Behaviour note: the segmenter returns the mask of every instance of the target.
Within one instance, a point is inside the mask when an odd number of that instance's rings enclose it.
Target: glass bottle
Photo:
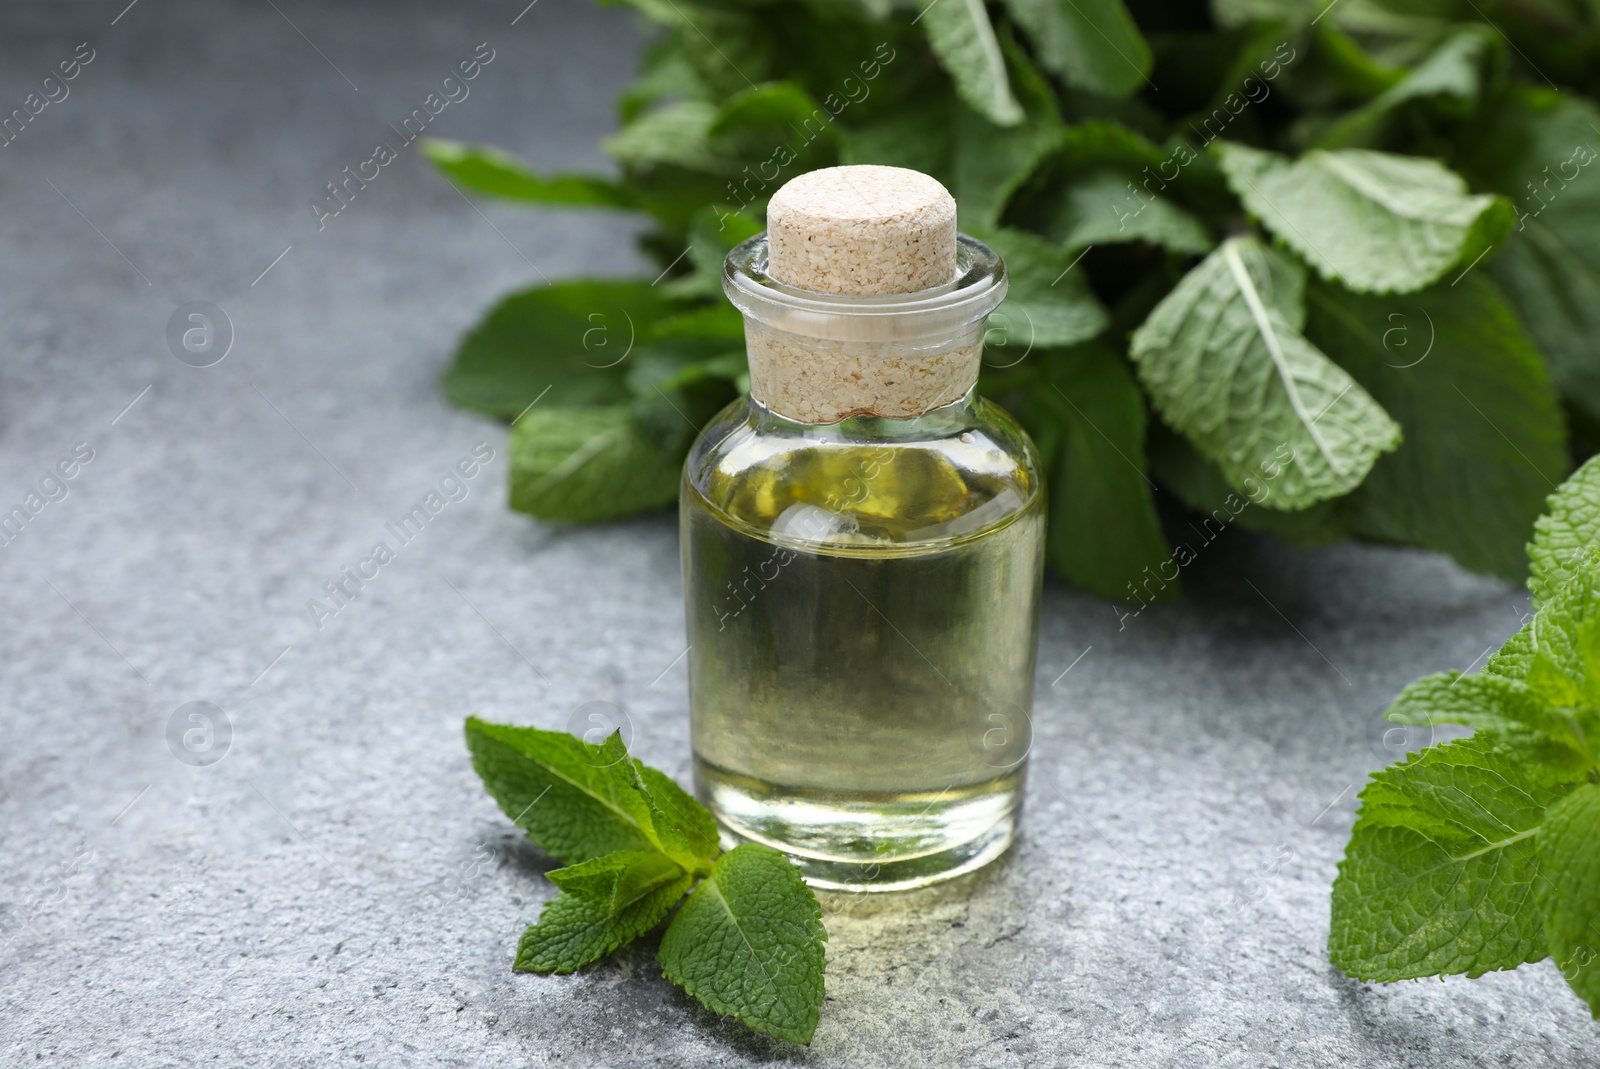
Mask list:
[[[690,705],[697,790],[733,838],[763,842],[794,856],[810,884],[824,888],[886,890],[919,886],[975,869],[1002,854],[1016,833],[1031,727],[1045,511],[1038,453],[1016,421],[973,391],[987,317],[1005,295],[1005,268],[993,250],[963,235],[957,244],[955,283],[907,294],[839,295],[799,290],[768,277],[766,233],[734,249],[725,262],[724,289],[746,317],[754,394],[734,402],[708,425],[687,459],[681,499],[681,528],[689,642]],[[903,415],[850,414],[824,423],[777,407],[785,390],[762,383],[761,356],[795,362],[900,360],[912,369],[957,366],[944,404]]]

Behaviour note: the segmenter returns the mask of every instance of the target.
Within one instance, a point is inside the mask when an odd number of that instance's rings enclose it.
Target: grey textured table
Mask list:
[[[1388,758],[1376,712],[1412,676],[1471,663],[1515,629],[1526,598],[1427,555],[1358,546],[1307,553],[1240,536],[1217,542],[1188,570],[1189,600],[1120,622],[1113,607],[1056,586],[1047,592],[1025,838],[1005,861],[966,882],[902,899],[830,900],[829,999],[811,1049],[772,1043],[701,1010],[660,977],[646,946],[571,978],[513,975],[510,950],[551,892],[541,860],[483,795],[465,757],[459,726],[469,712],[558,728],[586,701],[614,702],[631,717],[636,753],[682,775],[687,755],[677,541],[669,516],[577,532],[542,527],[503,508],[503,428],[446,406],[434,384],[455,340],[495,295],[546,277],[641,272],[628,219],[468,205],[408,149],[320,231],[307,203],[486,41],[495,57],[431,130],[505,145],[545,167],[604,167],[596,148],[639,46],[631,14],[571,0],[423,5],[121,1],[6,6],[0,17],[0,110],[8,112],[84,40],[95,57],[0,155],[0,508],[44,504],[0,554],[0,924],[0,1064],[127,1065],[852,1065],[1579,1066],[1600,1063],[1600,1032],[1548,962],[1485,979],[1362,987],[1326,965],[1327,896],[1362,776]],[[480,442],[495,458],[338,616],[315,625],[307,607]],[[232,351],[211,368],[189,367],[168,351],[167,320],[189,300],[218,304],[233,323]],[[82,442],[94,455],[65,485],[41,480]],[[213,702],[212,734],[180,708]]]

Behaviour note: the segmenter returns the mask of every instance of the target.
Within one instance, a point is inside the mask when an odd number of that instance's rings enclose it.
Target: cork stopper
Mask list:
[[[804,424],[825,424],[856,416],[910,419],[959,400],[977,383],[986,317],[1006,294],[1005,266],[990,248],[956,232],[956,204],[946,189],[930,176],[903,168],[849,165],[811,172],[789,181],[768,202],[768,230],[730,252],[724,272],[724,290],[744,315],[752,397],[775,413]]]
[[[780,188],[768,202],[768,274],[777,281],[807,291],[843,295],[876,295],[909,293],[952,283],[957,275],[956,202],[938,181],[917,171],[889,166],[861,165],[826,168],[800,175]]]

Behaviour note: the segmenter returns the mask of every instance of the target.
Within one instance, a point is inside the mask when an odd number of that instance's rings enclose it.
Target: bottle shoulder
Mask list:
[[[755,537],[845,551],[958,542],[980,537],[1042,510],[1042,470],[1037,450],[1019,424],[1004,410],[973,395],[915,420],[850,419],[827,425],[799,425],[776,419],[758,405],[741,398],[708,424],[685,464],[684,508],[698,508]]]

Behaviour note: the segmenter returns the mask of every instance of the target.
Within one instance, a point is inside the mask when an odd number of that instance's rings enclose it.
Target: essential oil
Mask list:
[[[733,404],[705,430],[686,464],[681,515],[689,642],[690,704],[698,790],[732,837],[763,842],[790,853],[814,886],[875,889],[916,886],[976,868],[1002,853],[1014,837],[1031,729],[1044,516],[1037,455],[1020,426],[972,392],[985,317],[1004,293],[1003,264],[970,238],[951,243],[950,283],[893,294],[837,294],[793,288],[772,277],[764,235],[729,256],[729,291],[749,317],[753,396]],[[828,269],[854,262],[835,246]]]

